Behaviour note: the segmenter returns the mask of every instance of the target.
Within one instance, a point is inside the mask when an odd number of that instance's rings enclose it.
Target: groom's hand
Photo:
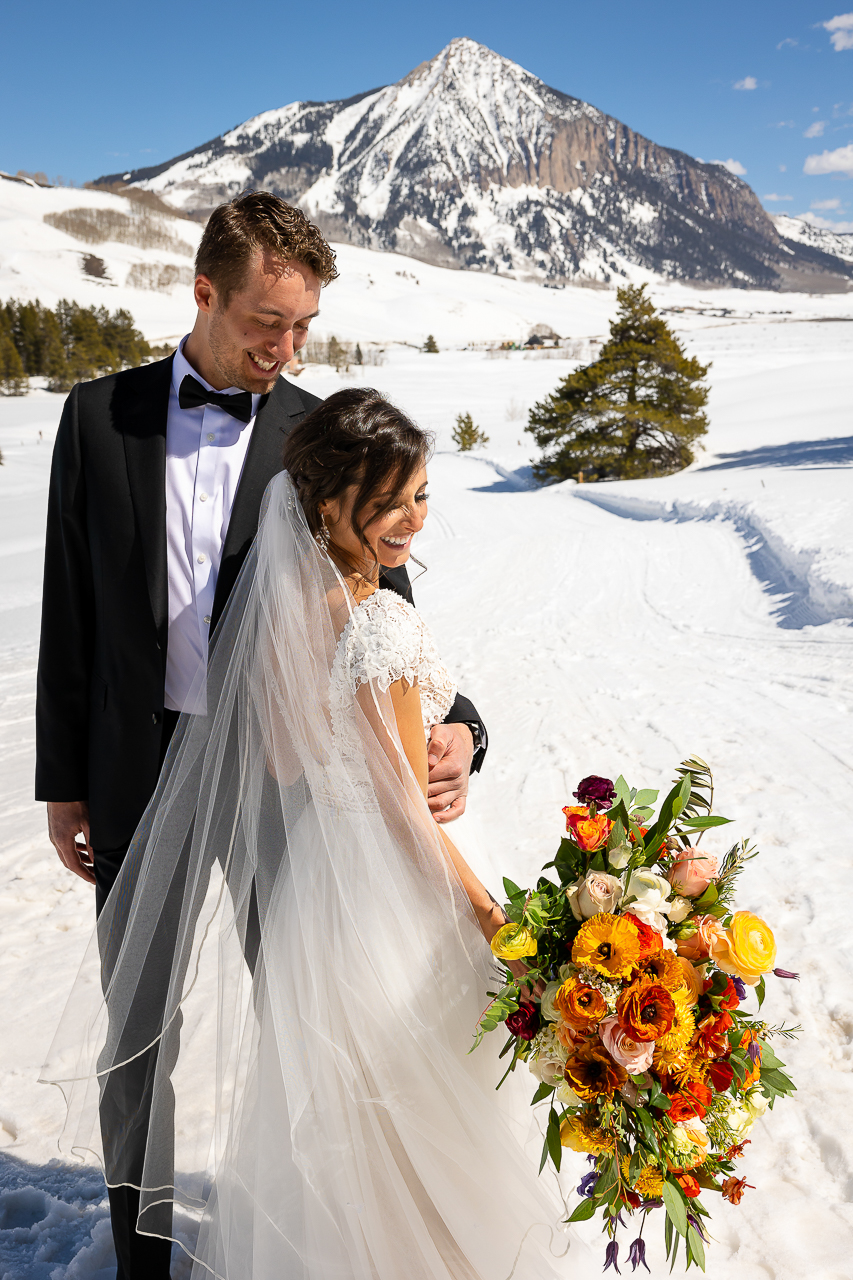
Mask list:
[[[90,884],[95,884],[92,849],[89,843],[89,819],[88,806],[85,801],[47,802],[49,838],[64,865]],[[82,843],[78,843],[78,837],[82,837]]]
[[[433,727],[428,746],[429,781],[428,792],[428,805],[436,821],[443,824],[454,820],[464,813],[474,748],[472,731],[465,723],[439,724]]]

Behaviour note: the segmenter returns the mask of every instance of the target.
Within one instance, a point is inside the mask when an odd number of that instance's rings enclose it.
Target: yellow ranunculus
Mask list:
[[[613,1140],[595,1122],[590,1116],[582,1114],[565,1117],[560,1126],[560,1140],[562,1145],[574,1151],[597,1155],[613,1149]]]
[[[491,941],[491,950],[497,958],[506,961],[520,959],[537,954],[537,940],[525,926],[514,923],[508,923],[497,930]]]
[[[718,967],[725,972],[740,977],[747,985],[755,986],[762,975],[774,968],[776,957],[776,948],[774,936],[768,925],[759,917],[751,912],[739,911],[734,914],[731,925],[722,936],[715,937],[711,949],[711,956]]]

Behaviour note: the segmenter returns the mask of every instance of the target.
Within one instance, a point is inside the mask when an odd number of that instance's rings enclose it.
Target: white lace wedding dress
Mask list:
[[[469,1052],[496,966],[398,740],[388,688],[399,678],[419,686],[425,734],[448,713],[456,687],[414,607],[384,589],[354,608],[337,572],[315,546],[286,474],[272,483],[254,552],[230,606],[209,670],[208,717],[189,717],[127,862],[137,881],[116,897],[115,913],[132,900],[127,920],[103,914],[101,947],[112,930],[123,938],[100,1015],[87,1023],[102,1080],[158,1049],[152,1089],[137,1115],[148,1142],[132,1180],[142,1187],[139,1229],[178,1238],[194,1259],[195,1280],[417,1280],[555,1280],[571,1273],[558,1223],[566,1214],[553,1182],[537,1178],[535,1157],[524,1147],[531,1123],[526,1078],[520,1107],[500,1089],[499,1036]],[[151,965],[163,955],[165,1005],[151,1001]],[[92,1000],[105,969],[97,948],[83,994]],[[197,1241],[186,1226],[188,1213],[200,1224]],[[260,942],[251,943],[253,912]]]

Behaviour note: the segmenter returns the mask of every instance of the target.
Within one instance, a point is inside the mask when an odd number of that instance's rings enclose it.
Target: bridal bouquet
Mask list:
[[[494,954],[503,962],[523,961],[528,971],[522,982],[507,967],[504,985],[481,1017],[475,1044],[504,1022],[510,1035],[501,1055],[511,1054],[508,1072],[524,1061],[539,1082],[532,1103],[550,1101],[540,1173],[549,1159],[559,1171],[563,1147],[587,1153],[592,1168],[577,1188],[582,1200],[567,1221],[578,1222],[601,1212],[608,1239],[604,1268],[619,1271],[617,1234],[625,1213],[644,1215],[627,1260],[647,1268],[642,1231],[648,1212],[662,1208],[668,1260],[674,1261],[683,1240],[687,1264],[704,1268],[707,1210],[700,1197],[717,1192],[736,1206],[749,1184],[735,1172],[755,1119],[795,1088],[770,1043],[772,1036],[791,1036],[800,1028],[771,1027],[759,1017],[768,972],[787,979],[798,976],[776,967],[775,939],[768,925],[752,912],[734,909],[734,891],[740,870],[757,853],[742,840],[720,857],[697,848],[704,832],[729,821],[712,813],[713,779],[706,763],[691,757],[679,767],[676,783],[654,816],[658,793],[593,776],[583,780],[574,794],[578,804],[564,808],[568,833],[535,889],[526,890],[505,879],[507,922],[491,941]],[[743,1007],[752,988],[751,1013]]]

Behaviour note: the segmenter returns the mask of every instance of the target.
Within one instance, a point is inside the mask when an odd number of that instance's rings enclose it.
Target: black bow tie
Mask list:
[[[182,379],[179,390],[179,404],[182,409],[188,409],[210,404],[218,407],[245,424],[248,424],[252,417],[252,395],[247,390],[236,394],[226,394],[206,390],[198,380],[189,374]]]

